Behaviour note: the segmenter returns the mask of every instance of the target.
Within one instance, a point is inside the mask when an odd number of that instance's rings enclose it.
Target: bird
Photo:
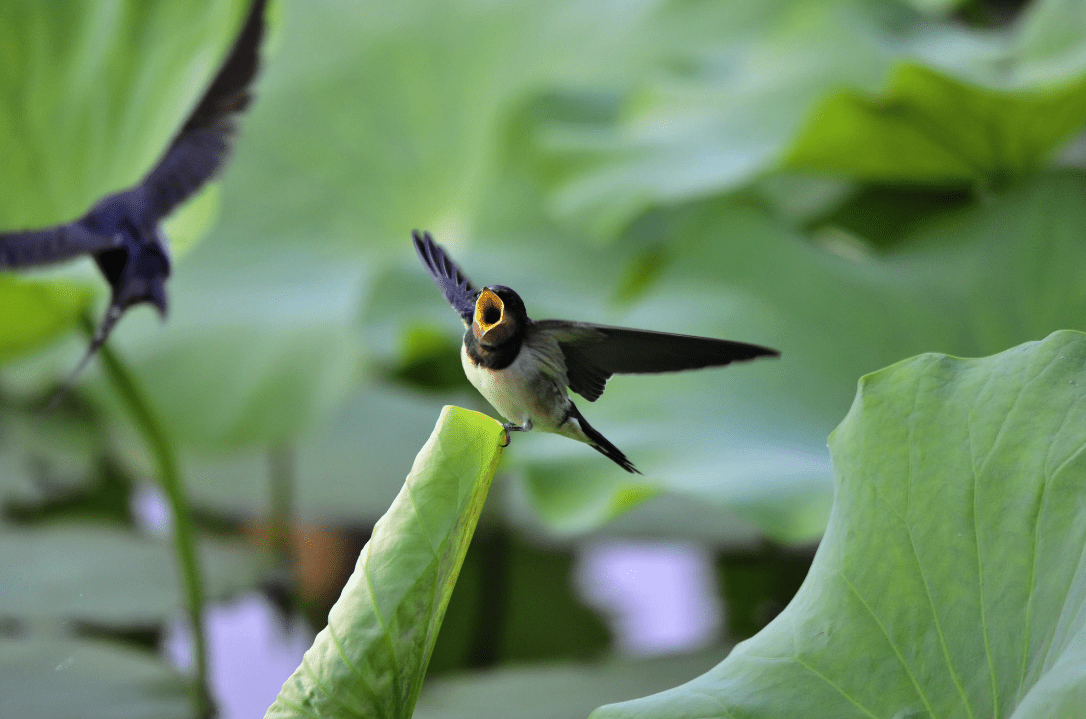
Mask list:
[[[164,320],[168,310],[166,282],[171,272],[169,244],[160,222],[220,172],[229,159],[237,129],[237,118],[248,106],[252,98],[251,87],[259,67],[259,49],[264,35],[265,0],[254,0],[232,47],[206,91],[158,161],[138,184],[100,199],[85,215],[67,224],[38,229],[0,233],[0,271],[57,263],[87,255],[92,256],[111,289],[110,301],[85,354],[67,381],[72,382],[108,337],[119,320],[132,307],[145,303],[152,305]]]
[[[569,396],[571,390],[592,403],[600,397],[611,375],[658,373],[713,367],[763,357],[778,357],[780,352],[763,346],[727,340],[555,319],[531,320],[521,297],[508,286],[490,285],[478,290],[430,233],[413,231],[413,245],[427,270],[466,327],[461,350],[462,365],[469,381],[506,420],[504,446],[509,443],[509,433],[537,429],[584,442],[630,473],[641,473],[626,455],[590,425]]]

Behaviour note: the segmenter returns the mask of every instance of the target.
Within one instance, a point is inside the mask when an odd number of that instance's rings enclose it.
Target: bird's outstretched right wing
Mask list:
[[[446,253],[442,247],[433,241],[430,233],[414,231],[412,235],[416,250],[432,277],[441,289],[446,299],[466,324],[470,326],[475,311],[476,293],[470,281]]]
[[[778,351],[767,347],[729,340],[558,320],[541,320],[533,324],[533,331],[547,333],[557,341],[564,355],[570,389],[592,402],[600,397],[609,378],[614,374],[638,374],[671,372],[726,365],[738,361],[780,356]]]
[[[0,269],[17,268],[54,263],[66,260],[88,253],[94,254],[114,247],[119,243],[117,238],[92,232],[77,222],[69,224],[40,229],[6,233],[0,233]]]
[[[137,193],[142,205],[156,219],[167,215],[219,172],[228,159],[237,129],[236,118],[251,102],[251,85],[259,67],[259,49],[263,37],[266,0],[253,0],[246,20],[230,52],[212,83],[158,163],[132,192]]]

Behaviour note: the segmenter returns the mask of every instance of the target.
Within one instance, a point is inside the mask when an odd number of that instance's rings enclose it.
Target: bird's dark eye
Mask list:
[[[501,311],[496,307],[490,306],[485,309],[483,319],[485,324],[490,325],[497,323],[501,317]]]

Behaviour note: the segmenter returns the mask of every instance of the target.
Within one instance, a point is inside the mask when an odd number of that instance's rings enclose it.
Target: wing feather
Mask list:
[[[467,325],[471,324],[475,309],[476,293],[470,281],[439,244],[435,243],[429,233],[414,231],[412,235],[415,249],[434,280],[441,289],[446,299]]]
[[[251,86],[259,65],[259,48],[263,37],[266,0],[254,0],[244,24],[230,52],[212,83],[160,160],[138,187],[145,207],[157,218],[166,216],[218,173],[227,162],[237,130],[237,118],[252,100]]]
[[[662,373],[720,366],[761,357],[777,357],[780,352],[762,346],[728,340],[557,320],[544,320],[534,323],[538,329],[550,333],[558,342],[565,356],[569,388],[592,402],[601,396],[607,381],[614,374]]]
[[[94,254],[116,246],[117,242],[113,237],[92,232],[78,223],[72,223],[41,229],[8,233],[0,233],[0,268],[16,268],[60,262],[85,254]]]

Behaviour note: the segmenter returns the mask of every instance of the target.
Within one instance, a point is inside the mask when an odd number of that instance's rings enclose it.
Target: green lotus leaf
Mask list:
[[[321,631],[265,716],[270,718],[301,717],[411,717],[444,614],[501,455],[502,428],[486,415],[446,406],[428,442],[423,446],[400,492],[385,515],[378,521],[353,573],[329,615],[328,627]]]
[[[976,85],[920,65],[905,62],[892,70],[886,90],[871,95],[848,91],[831,94],[818,104],[784,160],[787,168],[827,172],[869,181],[946,183],[961,182],[996,182],[1036,170],[1082,125],[1086,110],[1086,77],[1053,87],[1014,91]]]
[[[928,353],[863,378],[850,412],[830,438],[837,485],[829,526],[807,578],[789,606],[758,635],[740,644],[720,665],[686,684],[647,698],[599,708],[592,719],[730,717],[1003,717],[1018,719],[1075,716],[1086,703],[1086,574],[1082,570],[1086,546],[1086,334],[1064,331],[984,359],[960,359]]]

